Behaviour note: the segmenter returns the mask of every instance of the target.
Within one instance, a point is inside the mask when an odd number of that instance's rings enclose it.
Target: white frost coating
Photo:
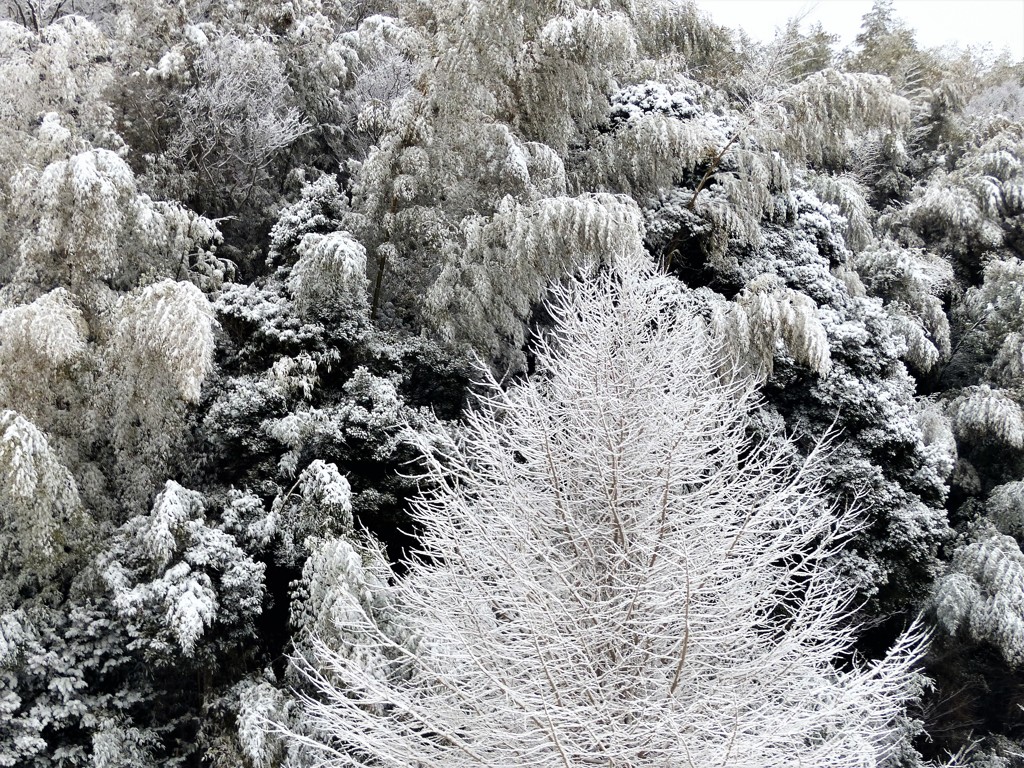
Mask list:
[[[70,364],[81,358],[86,349],[86,337],[88,330],[82,314],[74,304],[69,293],[62,288],[58,288],[27,304],[0,311],[0,371],[7,370],[28,362],[25,358],[35,358],[49,367],[56,368]]]
[[[184,527],[186,522],[202,514],[204,501],[202,494],[185,488],[170,479],[155,501],[146,526],[137,528],[137,545],[157,567],[164,568],[169,564],[178,546],[178,540],[184,533]]]
[[[972,542],[958,549],[954,556],[951,572],[938,582],[933,601],[938,622],[949,634],[963,633],[980,642],[990,642],[998,648],[1008,663],[1014,666],[1024,663],[1024,556],[1014,538],[999,533],[983,523],[975,533]]]
[[[69,129],[62,124],[59,113],[50,112],[44,115],[37,131],[38,138],[43,146],[39,149],[44,153],[61,154],[63,150],[71,147],[73,135]]]
[[[922,400],[918,403],[919,409],[916,415],[916,422],[921,431],[921,438],[925,452],[929,457],[930,461],[937,469],[943,480],[948,479],[955,467],[958,459],[958,451],[950,417],[934,401]]]
[[[209,39],[200,25],[191,24],[185,26],[183,30],[183,36],[188,40],[199,48],[205,48],[209,43]]]
[[[981,340],[986,348],[997,352],[990,371],[990,376],[1009,388],[1019,387],[1024,381],[1024,264],[1017,258],[993,259],[985,266],[983,285],[967,290],[964,303],[976,325],[981,329]]]
[[[1002,245],[1008,232],[1012,232],[1015,218],[1020,214],[1024,179],[1024,165],[1020,160],[1024,146],[1019,128],[1015,123],[989,117],[976,123],[975,140],[957,160],[952,170],[933,173],[905,207],[884,218],[906,225],[931,241],[933,245],[962,256],[978,248],[991,249]]]
[[[771,375],[778,348],[782,344],[796,362],[806,366],[822,376],[828,376],[832,366],[827,333],[819,318],[817,305],[806,295],[783,286],[776,278],[767,276],[751,282],[733,302],[716,305],[713,309],[711,327],[715,338],[719,340],[731,362],[761,378]]]
[[[175,645],[187,656],[193,655],[207,630],[217,623],[224,630],[250,621],[262,608],[264,565],[254,562],[226,532],[209,525],[205,519],[205,502],[202,494],[182,487],[173,481],[167,481],[150,513],[133,517],[116,531],[109,546],[100,556],[97,563],[101,575],[113,597],[112,602],[131,635],[137,637],[141,647],[166,655]]]
[[[50,164],[40,173],[28,169],[14,178],[13,185],[18,194],[16,203],[23,219],[39,221],[31,236],[25,238],[21,245],[21,257],[32,263],[48,259],[51,254],[63,254],[77,279],[108,276],[120,261],[118,242],[136,193],[135,177],[130,168],[116,153],[103,149],[93,149]]]
[[[1024,447],[1024,413],[1018,404],[1004,393],[985,384],[970,388],[951,404],[954,430],[959,438],[975,442],[986,440],[994,440],[1018,449]]]
[[[142,731],[119,720],[107,717],[100,722],[92,737],[92,768],[122,768],[149,765],[153,763],[152,750],[158,747],[159,741],[155,733],[148,730]]]
[[[285,396],[300,392],[305,399],[309,399],[319,382],[317,359],[304,351],[294,358],[286,355],[279,358],[274,362],[270,372],[270,379]]]
[[[1024,481],[1013,481],[993,488],[986,504],[989,518],[1001,533],[1012,536],[1024,536]]]
[[[214,338],[213,331],[215,321],[212,308],[206,296],[193,284],[166,279],[145,288],[124,302],[114,341],[114,348],[121,358],[134,359],[139,368],[152,374],[159,373],[169,376],[182,400],[197,403],[203,382],[213,367]]]
[[[196,77],[194,87],[185,92],[179,115],[181,121],[166,150],[167,156],[190,166],[229,195],[237,203],[244,201],[255,185],[261,183],[274,156],[308,131],[310,127],[293,104],[294,98],[278,49],[269,41],[255,34],[242,36],[224,34],[203,44],[198,35],[207,36],[197,27],[192,27],[192,38],[199,52],[191,63]]]
[[[56,515],[60,513],[68,514],[79,507],[78,491],[74,478],[54,454],[45,436],[31,422],[12,410],[0,411],[0,508],[0,520],[17,532],[27,555],[32,552],[45,555],[52,546],[52,540],[57,530]]]
[[[34,633],[31,626],[22,610],[17,610],[0,614],[0,667],[8,667],[12,665],[25,642],[33,637]]]
[[[353,523],[351,499],[351,488],[349,482],[338,470],[337,465],[316,459],[299,476],[298,483],[306,503],[318,506],[337,520],[337,524],[345,530],[351,530]]]
[[[943,308],[942,298],[954,282],[953,270],[948,261],[919,249],[905,248],[890,240],[884,240],[858,254],[852,264],[872,294],[884,300],[887,313],[892,317],[894,332],[902,337],[905,346],[902,357],[921,371],[929,371],[941,360],[949,357],[951,350],[949,321]]]
[[[188,65],[182,49],[183,45],[176,45],[162,55],[155,68],[151,68],[147,70],[147,75],[151,77],[156,77],[162,79],[169,79],[179,77],[187,77],[188,73]]]
[[[291,607],[292,622],[300,632],[308,636],[318,635],[326,638],[336,634],[346,623],[350,623],[360,611],[360,604],[369,601],[374,591],[381,589],[382,585],[365,572],[361,555],[350,542],[338,537],[321,541],[311,554],[303,568],[303,575]]]
[[[342,538],[328,538],[318,542],[303,567],[302,576],[295,586],[292,596],[290,621],[295,630],[296,645],[303,654],[309,654],[316,659],[324,642],[330,647],[332,653],[340,654],[374,678],[383,682],[388,679],[393,664],[387,652],[365,643],[363,635],[350,632],[349,628],[363,616],[373,616],[379,627],[398,642],[409,641],[397,621],[398,615],[391,601],[387,585],[391,571],[381,551],[372,547],[362,547]],[[297,659],[299,669],[309,670],[309,664]]]
[[[349,234],[343,231],[324,234],[312,233],[304,235],[296,250],[299,256],[288,281],[288,287],[293,293],[299,310],[308,316],[336,317],[346,312],[356,314],[365,313],[367,285],[366,272],[366,249]]]
[[[268,682],[246,679],[234,687],[239,699],[237,718],[239,744],[255,768],[272,768],[281,764],[281,746],[280,735],[272,732],[272,721],[281,719],[286,714],[288,702],[284,693]]]
[[[553,313],[559,328],[549,344],[539,344],[535,378],[506,390],[494,385],[482,409],[471,413],[462,437],[427,436],[428,492],[415,506],[424,557],[386,592],[418,643],[401,642],[354,593],[342,605],[336,631],[347,639],[336,652],[320,647],[317,701],[308,701],[304,723],[323,735],[325,766],[582,766],[594,763],[640,766],[854,767],[882,765],[895,747],[896,720],[908,694],[916,640],[904,637],[892,654],[868,668],[835,664],[850,647],[850,588],[831,559],[851,525],[820,496],[817,464],[792,470],[781,434],[753,448],[744,436],[752,397],[751,383],[719,379],[714,343],[672,280],[654,275],[641,255],[622,258],[604,277],[563,290]]]
[[[461,224],[465,247],[448,252],[437,279],[426,294],[425,309],[433,325],[445,339],[467,343],[493,357],[512,348],[517,354],[524,340],[524,322],[532,306],[552,281],[559,280],[576,269],[586,270],[643,252],[643,226],[641,212],[630,198],[602,193],[567,197],[548,198],[524,205],[506,195],[493,216],[466,217]]]
[[[193,654],[196,644],[208,627],[212,626],[218,611],[217,596],[207,573],[193,574],[188,562],[179,562],[168,570],[164,576],[166,584],[166,608],[165,621],[172,631],[184,654],[189,657]]]

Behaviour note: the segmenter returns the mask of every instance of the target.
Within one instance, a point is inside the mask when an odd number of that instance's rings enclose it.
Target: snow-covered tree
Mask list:
[[[175,48],[165,54],[157,70],[160,76],[185,78],[192,81],[180,106],[180,121],[165,158],[172,163],[182,163],[193,175],[194,192],[210,211],[245,209],[266,202],[258,197],[267,181],[271,162],[309,128],[296,108],[280,56],[271,42],[254,36],[243,38],[228,33],[209,41],[200,27],[193,27],[194,60],[190,72],[175,66],[175,52],[184,65],[184,54]]]
[[[894,724],[905,703],[919,638],[907,634],[890,654],[875,663],[840,664],[852,641],[850,590],[832,559],[853,521],[826,502],[818,486],[820,455],[794,466],[791,448],[771,440],[753,444],[744,436],[753,395],[747,380],[720,376],[718,350],[686,295],[632,254],[600,276],[566,288],[553,308],[558,330],[538,346],[536,374],[504,391],[496,386],[456,440],[437,434],[428,449],[427,490],[414,507],[423,529],[421,555],[386,594],[399,608],[408,639],[397,641],[356,589],[343,610],[334,609],[338,630],[357,641],[358,654],[322,646],[311,675],[322,698],[308,700],[306,722],[316,726],[323,740],[321,765],[585,765],[595,761],[634,765],[871,766],[883,763],[902,739]]]
[[[853,266],[870,295],[883,299],[894,322],[894,330],[903,337],[906,345],[905,360],[917,370],[926,373],[940,362],[948,359],[951,353],[950,324],[941,300],[949,293],[953,283],[953,270],[945,260],[917,249],[904,249],[889,241],[883,241],[859,253],[853,261]]]
[[[185,656],[193,656],[204,633],[216,623],[221,625],[220,637],[224,638],[232,631],[248,632],[250,619],[262,610],[264,565],[253,562],[238,546],[232,536],[208,524],[204,515],[204,497],[199,493],[184,488],[169,480],[156,499],[151,514],[134,517],[118,530],[98,563],[103,578],[113,595],[113,604],[127,626],[135,644],[154,658],[167,656],[167,647],[177,645]]]
[[[891,256],[888,246],[872,246],[855,255],[845,243],[850,225],[840,206],[823,201],[811,186],[819,183],[813,176],[795,176],[790,194],[781,200],[780,221],[761,223],[759,246],[732,241],[724,259],[705,261],[701,249],[678,231],[679,207],[674,194],[646,211],[648,247],[655,252],[677,251],[672,270],[709,300],[708,313],[725,349],[736,362],[766,378],[765,393],[772,406],[761,418],[782,418],[797,434],[822,436],[831,429],[844,435],[827,475],[830,491],[848,502],[860,498],[870,525],[849,547],[850,569],[866,596],[872,596],[885,614],[904,610],[929,593],[933,577],[941,571],[937,546],[949,533],[943,502],[951,466],[947,449],[930,443],[918,422],[920,406],[915,400],[915,383],[904,362],[913,359],[911,340],[929,341],[918,315],[904,305],[929,307],[945,272],[919,254],[894,251],[905,263],[886,277],[882,266]]]
[[[49,572],[60,560],[66,540],[76,528],[82,525],[81,502],[74,478],[55,453],[44,435],[29,421],[15,411],[0,411],[0,518],[4,529],[0,541],[5,577],[30,580],[34,571]],[[19,568],[28,571],[18,578],[16,572]]]
[[[914,60],[917,49],[912,28],[895,14],[892,0],[875,0],[870,11],[862,19],[861,31],[855,39],[858,50],[848,65],[854,70],[882,74],[894,79],[902,86],[921,74],[915,71]]]
[[[747,423],[752,439],[805,458],[829,429],[838,436],[820,476],[822,491],[841,506],[858,499],[865,523],[847,538],[837,564],[867,604],[857,652],[878,658],[922,607],[936,630],[925,670],[936,684],[921,715],[930,738],[914,745],[932,757],[987,738],[977,765],[1003,765],[1022,747],[1000,735],[1024,732],[1015,623],[1024,614],[1015,585],[1024,535],[1017,500],[1024,471],[1024,169],[1021,64],[980,52],[921,48],[890,0],[877,0],[850,51],[835,52],[826,33],[791,23],[768,45],[714,26],[689,0],[570,0],[556,4],[522,0],[292,0],[288,3],[144,0],[0,0],[0,762],[37,768],[86,765],[310,765],[309,745],[284,745],[265,729],[265,716],[300,725],[287,650],[310,656],[314,634],[386,677],[391,650],[368,650],[334,623],[352,613],[351,593],[403,649],[419,651],[388,585],[393,576],[365,529],[378,536],[390,561],[417,544],[407,505],[416,481],[404,474],[416,451],[400,435],[461,417],[469,391],[469,347],[495,372],[534,367],[524,342],[550,328],[541,300],[549,288],[642,250],[691,290],[693,306],[720,347],[715,374],[749,373],[764,398]],[[173,534],[166,564],[145,541],[163,526]],[[251,579],[249,593],[224,582],[228,571]]]
[[[421,75],[387,105],[369,101],[357,121],[379,137],[365,159],[354,165],[353,210],[345,225],[367,248],[373,285],[372,315],[402,324],[432,329],[443,338],[473,347],[489,358],[504,357],[520,368],[525,319],[548,285],[572,269],[570,253],[606,259],[639,241],[633,201],[601,194],[566,171],[572,148],[603,122],[619,77],[635,80],[684,54],[702,55],[725,42],[691,3],[668,4],[653,0],[619,8],[584,1],[559,7],[525,1],[511,10],[498,2],[460,2],[402,6],[401,36],[391,27],[376,25],[391,45],[398,45]],[[695,148],[670,136],[670,144],[688,157]],[[361,39],[372,31],[367,21],[360,29]],[[653,125],[651,141],[660,135]]]

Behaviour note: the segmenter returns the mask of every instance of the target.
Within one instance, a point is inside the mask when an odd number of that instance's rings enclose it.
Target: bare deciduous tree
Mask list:
[[[851,663],[850,591],[831,559],[854,522],[827,504],[816,484],[820,453],[801,463],[782,436],[754,444],[745,436],[753,396],[749,381],[720,376],[721,357],[703,322],[672,282],[653,273],[639,256],[626,256],[603,276],[562,290],[553,309],[560,330],[540,345],[534,378],[503,391],[497,386],[458,439],[428,438],[427,491],[415,508],[423,530],[423,554],[393,586],[373,586],[406,620],[396,631],[393,611],[385,625],[360,589],[335,616],[347,648],[320,646],[308,671],[319,697],[308,701],[303,722],[323,737],[299,737],[320,750],[322,766],[779,766],[878,766],[897,747],[901,735],[895,724],[909,695],[910,667],[918,654],[921,639],[908,633],[885,659],[872,664]]]

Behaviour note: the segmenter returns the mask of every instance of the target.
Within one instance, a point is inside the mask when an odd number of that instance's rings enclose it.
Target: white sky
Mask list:
[[[894,12],[916,31],[916,40],[921,47],[933,47],[952,42],[963,46],[990,44],[995,54],[1007,48],[1015,61],[1024,60],[1024,0],[894,0]],[[767,41],[786,20],[810,9],[804,25],[821,22],[826,31],[840,35],[839,48],[849,46],[860,29],[861,18],[872,8],[872,0],[697,0],[697,4],[712,15],[715,22],[731,27],[742,27],[752,38]]]

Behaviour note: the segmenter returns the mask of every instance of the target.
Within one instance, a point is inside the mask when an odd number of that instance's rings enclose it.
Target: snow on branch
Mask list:
[[[558,766],[611,765],[878,766],[897,746],[895,722],[910,691],[910,667],[921,648],[913,632],[880,662],[839,667],[837,657],[850,651],[850,589],[832,556],[851,531],[852,519],[827,505],[817,484],[819,455],[794,468],[782,437],[751,446],[745,434],[752,401],[751,381],[720,377],[716,345],[685,296],[638,257],[623,256],[599,277],[562,288],[552,309],[559,330],[537,348],[536,374],[504,392],[496,384],[459,438],[428,437],[425,491],[415,506],[423,553],[391,587],[376,585],[398,609],[407,633],[399,640],[363,598],[354,595],[334,616],[345,641],[336,651],[322,643],[309,675],[317,696],[308,700],[302,723],[320,735],[321,766]]]

